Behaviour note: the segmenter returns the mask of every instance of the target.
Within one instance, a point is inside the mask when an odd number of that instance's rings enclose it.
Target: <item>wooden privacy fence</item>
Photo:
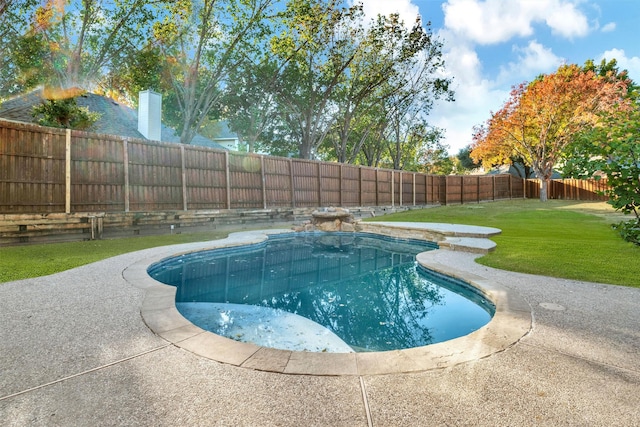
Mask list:
[[[608,189],[607,180],[605,179],[598,180],[592,179],[587,180],[569,179],[554,179],[549,183],[548,192],[548,199],[572,200],[593,201],[604,201],[608,200],[608,196],[604,195],[604,191]],[[526,183],[526,198],[540,198],[540,180],[534,179],[529,179]]]
[[[223,209],[261,209],[330,206],[398,206],[469,203],[502,199],[531,197],[535,192],[531,183],[510,175],[484,176],[438,176],[342,164],[229,152],[194,146],[164,143],[77,131],[47,128],[35,125],[0,120],[0,213],[153,212]]]

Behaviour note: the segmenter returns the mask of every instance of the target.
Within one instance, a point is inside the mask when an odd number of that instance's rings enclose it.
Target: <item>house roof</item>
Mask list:
[[[131,108],[108,97],[86,92],[77,97],[77,104],[82,107],[87,107],[90,111],[99,113],[100,117],[94,125],[92,131],[105,134],[143,139],[147,139],[138,131],[138,112]],[[29,123],[37,123],[32,114],[33,107],[43,102],[45,98],[43,89],[39,88],[30,92],[5,101],[0,104],[0,118]],[[161,137],[162,142],[180,143],[180,138],[172,128],[162,124]],[[192,140],[191,145],[203,146],[220,149],[226,148],[201,135],[197,134]]]
[[[218,135],[212,139],[217,140],[227,140],[238,141],[238,135],[230,130],[227,120],[219,120],[218,123]]]

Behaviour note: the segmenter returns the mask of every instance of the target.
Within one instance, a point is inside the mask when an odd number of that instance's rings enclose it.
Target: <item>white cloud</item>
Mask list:
[[[457,86],[456,91],[456,103],[437,102],[430,116],[430,122],[435,126],[445,130],[445,142],[449,147],[450,154],[457,154],[459,150],[472,143],[473,127],[484,123],[489,118],[491,113],[500,109],[509,96],[509,90],[497,88],[489,81],[484,80],[473,86]]]
[[[615,31],[615,30],[617,26],[615,22],[609,22],[601,28],[601,32],[606,33]]]
[[[537,75],[541,73],[551,72],[559,67],[565,60],[557,56],[553,53],[551,49],[546,47],[532,39],[526,47],[513,46],[513,50],[517,56],[517,62],[509,62],[506,66],[502,66],[496,82],[507,82],[511,83],[521,80],[530,80]]]
[[[589,32],[589,27],[587,18],[583,13],[576,9],[575,4],[552,0],[547,2],[539,2],[542,3],[551,3],[547,6],[549,7],[548,14],[545,20],[547,25],[551,28],[553,32],[569,39],[576,37],[585,37]]]
[[[568,39],[585,36],[590,31],[587,18],[578,8],[579,0],[448,0],[442,5],[445,28],[438,33],[444,43],[444,55],[447,72],[454,76],[455,103],[436,103],[431,115],[433,124],[446,130],[445,142],[450,146],[450,153],[455,154],[462,148],[472,142],[473,125],[483,124],[490,117],[491,113],[500,109],[508,97],[512,85],[535,78],[537,74],[551,72],[563,63],[564,59],[555,54],[552,49],[532,39],[524,45],[514,45],[511,56],[493,57],[493,61],[500,61],[489,68],[499,71],[489,79],[483,75],[483,64],[477,53],[476,45],[494,45],[507,42],[515,38],[531,38],[538,26],[546,26],[554,35]]]
[[[527,36],[532,34],[531,19],[527,14],[521,13],[514,6],[518,2],[497,0],[490,0],[483,2],[476,0],[449,0],[443,7],[446,27],[463,38],[478,44],[492,44],[506,41],[515,36]]]
[[[629,58],[626,55],[624,49],[614,49],[616,48],[606,51],[600,56],[599,60],[605,59],[608,61],[614,59],[616,59],[619,70],[625,70],[625,69],[629,72],[629,76],[635,83],[640,83],[640,57],[637,56]]]
[[[509,93],[509,86],[505,89],[498,86],[496,82],[483,78],[482,71],[482,64],[475,50],[469,45],[457,39],[455,35],[448,34],[446,30],[439,33],[439,36],[445,40],[444,57],[447,75],[453,77],[453,88],[455,92],[455,103],[437,102],[430,115],[430,122],[435,126],[445,130],[445,143],[450,146],[450,154],[456,154],[459,150],[472,142],[473,127],[483,123],[489,118],[491,111],[497,111],[508,97]]]
[[[588,20],[584,14],[578,10],[573,2],[562,0],[448,0],[443,6],[446,27],[471,42],[484,45],[493,44],[504,42],[514,37],[526,37],[533,34],[533,23],[545,23],[553,32],[566,38],[581,37],[586,35],[589,30]]]

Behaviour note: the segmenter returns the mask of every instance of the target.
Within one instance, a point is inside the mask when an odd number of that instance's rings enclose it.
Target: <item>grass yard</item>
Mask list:
[[[503,234],[491,238],[498,244],[495,251],[476,260],[481,264],[506,270],[580,280],[636,287],[640,287],[640,247],[622,240],[610,225],[629,218],[616,212],[605,202],[584,202],[550,201],[543,203],[536,200],[518,200],[487,203],[437,207],[423,210],[414,210],[372,219],[382,221],[409,221],[457,223],[501,228]]]
[[[0,248],[0,282],[4,282],[51,274],[83,265],[125,253],[153,247],[225,238],[229,232],[213,231],[208,233],[180,234],[136,237],[107,240],[101,240],[4,247]]]
[[[587,203],[583,202],[551,201],[544,203],[535,200],[519,200],[476,204],[446,206],[405,212],[372,219],[386,221],[444,222],[495,227],[502,229],[502,234],[493,238],[498,245],[496,251],[477,260],[480,264],[507,270],[572,279],[629,286],[640,287],[640,247],[622,240],[609,225],[625,219],[604,202]],[[217,239],[227,237],[228,231],[214,231],[206,233],[181,234],[39,245],[0,247],[0,282],[16,280],[55,273],[117,255],[151,247]]]

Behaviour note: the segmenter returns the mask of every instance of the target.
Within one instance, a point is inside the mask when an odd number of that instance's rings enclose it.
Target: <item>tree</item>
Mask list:
[[[427,120],[427,116],[435,100],[445,95],[447,100],[453,100],[453,93],[449,88],[450,81],[446,79],[434,78],[434,72],[439,66],[429,61],[418,61],[414,64],[408,63],[403,64],[404,70],[398,74],[398,80],[391,83],[399,88],[381,102],[381,108],[382,114],[379,119],[384,125],[379,136],[382,140],[377,146],[382,147],[386,152],[386,158],[390,160],[390,167],[397,170],[402,169],[413,161],[419,151],[426,150],[443,151],[444,147],[440,147],[440,141],[443,135],[441,130],[430,126]]]
[[[17,41],[12,51],[12,60],[22,76],[31,76],[31,84],[45,84],[63,88],[80,87],[91,90],[101,79],[105,71],[111,64],[115,63],[144,39],[144,29],[148,27],[153,18],[152,5],[163,4],[161,0],[152,1],[140,0],[82,0],[31,2],[22,0],[23,7],[19,10],[22,21],[30,23],[28,27],[18,30],[15,34]]]
[[[158,46],[154,45],[152,41],[148,41],[145,45],[140,48],[127,52],[122,61],[111,65],[107,74],[101,81],[95,91],[97,93],[102,93],[116,100],[120,100],[129,105],[137,106],[140,91],[151,89],[163,94],[163,116],[170,109],[174,107],[169,101],[171,88],[162,51]]]
[[[481,161],[486,168],[498,164],[508,164],[511,158],[517,156],[523,159],[524,164],[531,166],[541,182],[540,201],[546,201],[548,185],[555,167],[576,136],[595,126],[599,118],[598,113],[613,111],[621,107],[629,83],[621,80],[597,76],[593,71],[585,71],[576,65],[563,65],[555,73],[541,76],[531,83],[523,83],[513,88],[510,97],[499,111],[493,114],[486,124],[476,129],[471,156],[477,161]]]
[[[470,155],[472,149],[470,145],[460,149],[457,154],[456,157],[458,160],[459,167],[464,170],[472,170],[478,167],[473,160]]]
[[[604,116],[601,124],[590,131],[582,134],[580,138],[573,147],[575,155],[566,157],[565,169],[575,178],[593,178],[598,179],[606,178],[608,189],[604,192],[609,198],[608,203],[625,214],[633,214],[635,218],[625,223],[621,223],[618,227],[624,238],[640,245],[640,111],[637,105],[632,110],[623,110]]]
[[[265,20],[270,8],[277,0],[180,0],[173,3],[163,20],[154,24],[154,35],[157,43],[162,49],[171,86],[177,107],[173,123],[169,119],[169,124],[176,125],[182,143],[188,144],[206,121],[212,118],[208,115],[217,108],[223,95],[223,88],[231,71],[248,56],[250,57],[258,52],[260,45],[257,41],[265,34],[266,28]]]
[[[338,136],[331,139],[338,161],[353,163],[357,157],[370,132],[365,132],[358,138],[352,138],[352,127],[356,124],[360,117],[380,103],[386,103],[390,100],[400,100],[404,103],[407,98],[419,100],[420,118],[422,129],[429,128],[423,119],[431,107],[432,100],[446,95],[452,97],[449,87],[450,81],[444,78],[434,77],[443,66],[440,41],[432,35],[429,22],[425,28],[419,16],[411,28],[407,28],[396,13],[385,17],[380,15],[371,24],[363,35],[363,39],[359,41],[356,56],[346,71],[344,79],[339,83],[334,100],[335,108],[335,129]],[[367,127],[369,131],[376,128]]]
[[[33,115],[37,120],[38,124],[51,127],[62,128],[85,130],[90,130],[94,124],[100,117],[99,113],[90,112],[88,108],[78,106],[76,99],[82,94],[82,90],[75,90],[63,97],[54,96],[47,99],[41,104],[33,108]]]
[[[228,120],[229,128],[238,135],[240,143],[246,144],[248,152],[254,152],[261,138],[268,139],[267,134],[271,129],[277,116],[278,110],[273,90],[278,74],[276,69],[277,65],[267,53],[256,65],[250,57],[230,71],[228,83],[225,88],[222,104],[222,116]]]
[[[38,84],[40,80],[42,65],[39,55],[35,55],[33,51],[37,51],[43,46],[28,40],[24,40],[22,36],[26,33],[29,27],[29,20],[25,18],[29,10],[33,9],[39,0],[0,0],[0,100],[32,88]],[[34,58],[39,62],[28,65],[29,73],[23,73],[24,63],[30,58]],[[37,74],[37,78],[33,77]]]
[[[332,99],[340,83],[345,78],[345,71],[353,61],[357,53],[357,45],[354,41],[362,31],[362,7],[359,3],[349,7],[340,7],[340,0],[290,0],[283,15],[281,33],[271,38],[271,49],[278,61],[285,65],[281,68],[275,89],[280,110],[280,117],[285,123],[293,138],[298,138],[298,157],[306,159],[310,159],[330,130],[333,123]]]

